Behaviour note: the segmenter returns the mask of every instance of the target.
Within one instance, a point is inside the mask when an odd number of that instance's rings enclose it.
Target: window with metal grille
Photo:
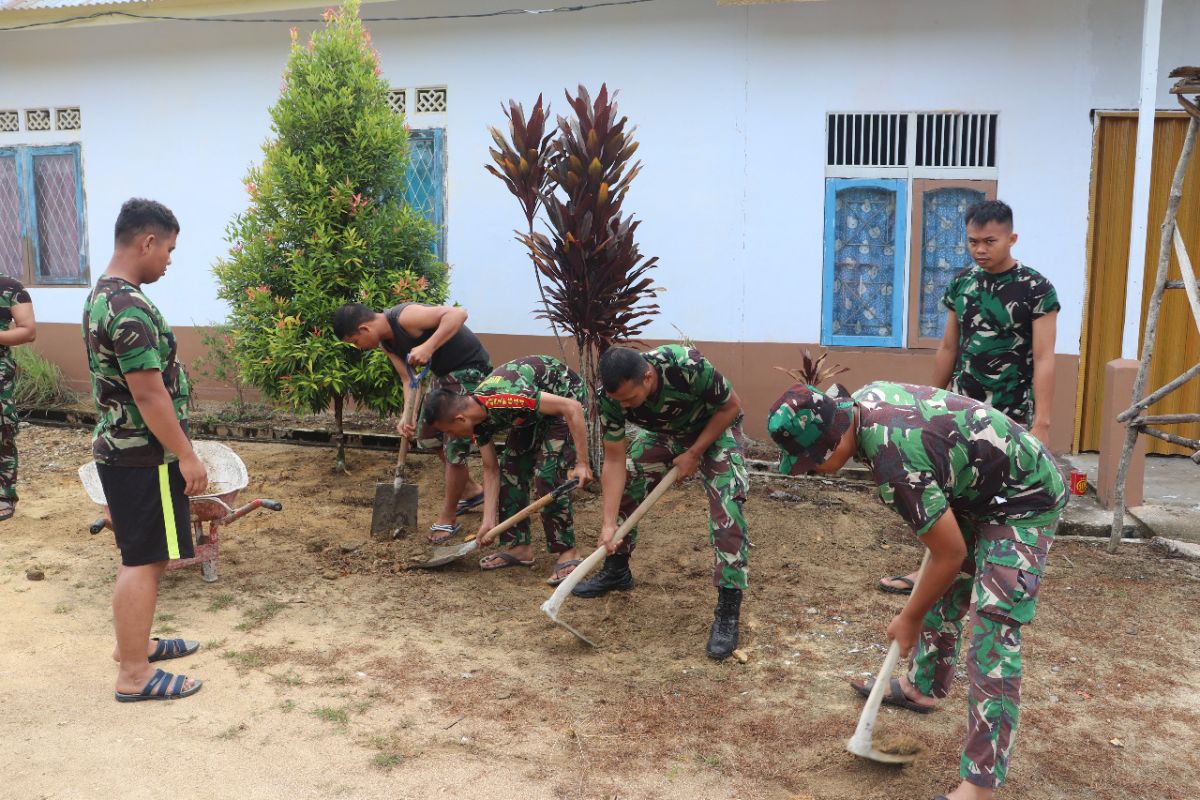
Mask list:
[[[996,167],[996,138],[998,115],[990,112],[869,112],[865,113],[831,113],[827,115],[827,167],[986,169]]]
[[[966,246],[964,215],[971,203],[996,197],[997,114],[989,112],[840,112],[827,114],[826,189],[822,330],[822,344],[935,348],[943,335],[947,313],[940,300],[952,276],[973,264]]]
[[[80,148],[78,144],[40,147],[26,146],[0,147],[0,272],[30,285],[89,285],[88,275]]]
[[[827,166],[904,166],[907,158],[907,151],[909,114],[895,113],[834,113],[827,116]]]
[[[435,227],[437,236],[434,247],[438,259],[444,261],[446,257],[445,191],[446,175],[445,148],[445,130],[438,128],[411,130],[409,134],[409,164],[406,177],[405,199],[408,204],[423,214]]]

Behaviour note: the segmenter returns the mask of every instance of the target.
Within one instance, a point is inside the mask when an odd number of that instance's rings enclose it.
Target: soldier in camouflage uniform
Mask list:
[[[477,542],[494,526],[530,504],[530,485],[540,497],[572,477],[584,485],[593,477],[587,462],[586,426],[584,416],[586,393],[582,379],[562,362],[549,356],[527,356],[505,363],[491,373],[469,394],[464,396],[442,389],[431,392],[424,405],[424,415],[435,428],[451,436],[476,439],[483,459],[485,496],[483,517]],[[571,494],[566,494],[543,508],[540,514],[549,552],[557,554],[555,567],[547,582],[556,586],[580,563],[576,552]],[[480,560],[483,570],[534,565],[529,518],[500,535],[503,549]],[[494,440],[503,434],[504,448],[497,457]]]
[[[599,402],[604,434],[603,515],[600,544],[609,544],[621,520],[625,520],[659,482],[672,465],[678,467],[681,479],[700,471],[708,497],[710,541],[715,551],[713,582],[719,593],[706,652],[711,658],[724,659],[736,649],[742,592],[748,585],[748,535],[742,510],[748,484],[740,438],[740,399],[715,366],[695,349],[667,344],[643,354],[620,346],[608,349],[598,363],[604,391]],[[582,597],[595,597],[634,586],[628,558],[637,544],[636,527],[610,553],[597,577],[576,586],[572,593]],[[637,427],[627,444],[627,422]]]
[[[418,401],[409,377],[426,364],[433,374],[435,387],[459,394],[469,394],[492,370],[489,355],[478,338],[465,324],[468,312],[461,307],[424,305],[419,303],[401,303],[380,313],[360,304],[351,303],[342,305],[335,313],[333,324],[335,335],[361,350],[383,349],[403,383],[406,406]],[[456,516],[483,503],[483,488],[471,479],[467,464],[471,444],[470,439],[450,438],[443,443],[441,433],[423,418],[416,423],[402,423],[397,426],[398,432],[408,438],[417,437],[417,445],[438,451],[445,465],[444,503],[428,537],[432,544],[441,544],[455,537],[462,530]]]
[[[965,617],[973,602],[967,670],[970,682],[968,732],[959,770],[963,781],[950,798],[987,798],[1004,781],[1012,751],[1020,703],[1022,627],[1033,620],[1046,556],[1067,497],[1063,480],[1048,449],[1019,424],[983,403],[941,389],[877,381],[850,395],[839,385],[826,394],[803,384],[794,385],[773,408],[767,427],[783,452],[779,470],[787,474],[835,472],[852,457],[870,466],[881,500],[899,513],[930,550],[928,567],[902,612],[888,626],[888,638],[897,641],[904,655],[916,649],[908,676],[893,680],[884,702],[925,713],[949,693]],[[860,693],[869,694],[871,681],[854,686]]]
[[[1041,274],[1012,257],[1011,248],[1017,242],[1011,208],[1001,201],[986,201],[969,207],[965,215],[968,248],[976,264],[951,279],[941,300],[947,311],[945,331],[935,358],[933,385],[987,403],[1030,430],[1042,443],[1048,445],[1054,386],[1054,354],[1057,313],[1060,307],[1053,285]],[[878,588],[891,593],[908,593],[916,573],[882,579]]]
[[[21,283],[10,277],[0,277],[0,521],[13,517],[18,497],[16,489],[18,461],[16,442],[18,422],[14,400],[16,367],[10,347],[34,341],[36,333],[36,325],[30,296]]]
[[[160,203],[134,198],[123,205],[115,227],[115,248],[111,261],[84,304],[82,329],[98,414],[92,449],[121,559],[113,595],[113,614],[118,646],[113,656],[120,664],[116,685],[116,701],[125,702],[181,698],[198,692],[202,682],[153,668],[149,662],[188,656],[199,648],[198,641],[150,639],[159,582],[169,560],[193,556],[188,497],[202,493],[207,485],[206,468],[195,453],[187,434],[188,378],[177,357],[176,340],[164,317],[140,288],[165,276],[180,228],[174,214]]]

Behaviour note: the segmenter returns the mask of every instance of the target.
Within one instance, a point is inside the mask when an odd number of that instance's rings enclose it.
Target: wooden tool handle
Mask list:
[[[410,445],[408,437],[402,435],[394,477],[394,488],[399,489],[403,484],[403,473]],[[416,412],[422,398],[422,391],[419,387],[414,389],[411,396],[412,402],[407,404],[404,410],[403,420],[404,424],[414,424],[416,416]]]
[[[492,528],[485,534],[481,544],[485,546],[491,544],[497,536],[513,527],[520,522],[543,508],[563,495],[577,488],[579,480],[572,480],[541,497],[513,515]]]
[[[620,543],[632,528],[636,526],[639,521],[658,501],[675,482],[678,478],[678,467],[672,467],[654,489],[630,515],[614,534],[611,544],[616,545]]]
[[[861,712],[855,732],[847,746],[849,752],[864,756],[872,750],[871,744],[874,725],[885,691],[890,688],[891,676],[900,656],[899,643],[893,640],[866,702]],[[920,584],[930,557],[930,551],[926,549],[921,562],[913,588],[914,592]]]
[[[607,548],[601,545],[586,558],[561,582],[548,600],[543,604],[542,609],[551,619],[557,621],[558,610],[574,588],[607,556]],[[620,543],[628,532],[678,479],[678,468],[672,467],[655,488],[630,515],[614,534],[613,544]]]

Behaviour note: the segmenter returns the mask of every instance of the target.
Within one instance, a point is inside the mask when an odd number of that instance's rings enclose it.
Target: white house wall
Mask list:
[[[520,334],[548,332],[530,313],[537,298],[528,260],[510,233],[523,222],[515,201],[482,166],[487,160],[488,126],[504,122],[499,105],[511,97],[528,104],[542,91],[563,114],[563,89],[607,81],[638,130],[644,167],[626,203],[642,223],[638,237],[643,253],[660,256],[661,314],[646,331],[649,338],[677,338],[676,328],[707,341],[809,342],[819,340],[824,183],[824,123],[826,111],[998,110],[999,196],[1014,205],[1021,240],[1016,254],[1051,277],[1063,302],[1058,352],[1078,353],[1092,131],[1091,109],[1136,107],[1141,11],[1131,0],[973,2],[854,0],[748,7],[718,7],[708,0],[662,0],[649,4],[581,13],[369,25],[392,86],[447,85],[448,256],[454,268],[452,299],[468,306],[476,330]],[[151,23],[97,28],[0,33],[0,108],[80,106],[83,120],[81,133],[92,278],[101,273],[111,251],[111,227],[122,200],[135,195],[154,197],[174,208],[183,227],[175,264],[153,295],[175,325],[206,324],[224,317],[209,268],[224,250],[223,228],[247,201],[241,181],[269,132],[268,106],[276,99],[289,45],[287,24]],[[1199,59],[1200,2],[1167,0],[1160,107],[1174,107],[1165,70]],[[86,289],[56,288],[33,290],[39,320],[76,323]],[[366,17],[444,13],[448,4],[430,1],[370,4]],[[454,3],[455,10],[508,9],[513,1]],[[27,134],[0,134],[0,144],[37,143]],[[315,18],[318,9],[289,14]]]

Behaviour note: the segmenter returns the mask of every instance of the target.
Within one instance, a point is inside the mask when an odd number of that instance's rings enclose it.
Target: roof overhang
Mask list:
[[[48,25],[57,28],[138,23],[157,21],[152,19],[141,19],[136,15],[168,15],[174,17],[229,17],[294,10],[322,10],[327,7],[339,5],[338,0],[0,0],[0,29],[29,25],[32,31]],[[365,5],[386,0],[359,0]],[[314,20],[319,18],[319,13],[313,13]]]

